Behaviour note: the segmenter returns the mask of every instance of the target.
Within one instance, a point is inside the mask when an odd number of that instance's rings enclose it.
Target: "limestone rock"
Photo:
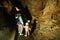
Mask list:
[[[37,25],[35,30],[33,34],[34,40],[59,40],[60,36],[56,36],[59,35],[60,35],[60,30],[59,32],[60,26],[60,22],[59,24],[60,20],[60,11],[59,13],[60,9],[59,6],[60,8],[60,0],[26,0],[23,2],[22,0],[22,3],[24,6],[28,6],[28,8],[32,16],[32,21],[35,19],[37,19]],[[25,2],[25,5],[24,4]]]

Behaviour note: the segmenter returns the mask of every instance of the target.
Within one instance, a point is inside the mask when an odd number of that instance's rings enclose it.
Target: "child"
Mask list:
[[[28,22],[27,22],[24,27],[25,29],[25,37],[29,36],[30,34],[29,30],[31,30],[31,28],[29,26]]]

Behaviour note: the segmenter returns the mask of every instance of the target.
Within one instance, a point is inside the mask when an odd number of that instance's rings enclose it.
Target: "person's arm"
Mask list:
[[[16,15],[15,19],[19,18],[17,17]]]
[[[31,28],[29,27],[30,32],[31,30]]]
[[[25,26],[22,27],[25,28]]]

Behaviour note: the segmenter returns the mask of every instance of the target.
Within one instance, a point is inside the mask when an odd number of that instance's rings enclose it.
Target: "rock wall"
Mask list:
[[[0,2],[0,7],[2,7],[6,8],[6,10],[9,14],[11,11],[13,6],[10,0],[2,0],[2,2]]]
[[[37,21],[36,20],[37,24],[35,31],[33,33],[34,40],[60,40],[60,29],[59,31],[60,27],[60,22],[59,24],[60,20],[60,7],[59,9],[60,5],[60,0],[23,0],[21,1],[25,8],[25,6],[28,6],[28,8],[32,16],[32,22],[35,18]]]
[[[32,34],[34,38],[34,40],[60,40],[60,29],[59,31],[60,27],[60,0],[21,0],[23,6],[26,7],[27,6],[32,16],[32,24],[34,19],[35,20],[36,18],[36,24],[37,22],[36,27],[36,28]],[[13,6],[9,0],[8,4],[5,0],[4,3],[1,3],[0,2],[0,7],[5,7],[6,7],[8,12],[10,12]],[[1,4],[2,4],[4,5],[2,6]]]

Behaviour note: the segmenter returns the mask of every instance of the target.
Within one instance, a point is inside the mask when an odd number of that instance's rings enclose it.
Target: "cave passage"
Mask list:
[[[27,38],[23,36],[19,36],[18,32],[18,28],[16,24],[16,20],[15,17],[16,13],[18,13],[15,8],[15,7],[19,7],[17,8],[21,9],[19,13],[21,14],[24,24],[24,26],[28,19],[29,20],[31,21],[32,19],[32,17],[29,11],[27,6],[24,8],[21,3],[14,1],[15,2],[11,1],[13,5],[13,7],[11,11],[11,12],[8,13],[7,10],[8,9],[4,7],[0,7],[0,33],[1,37],[0,35],[0,40],[6,40],[11,39],[12,40],[12,39],[17,40],[29,40],[27,39],[32,40],[33,40],[33,36],[31,35],[28,37]],[[23,33],[24,35],[24,31],[23,29]],[[31,22],[30,23],[31,25]],[[34,25],[35,25],[35,24],[34,23]],[[1,31],[2,31],[2,32],[1,33]],[[5,38],[5,36],[6,36],[6,37]],[[8,38],[8,36],[9,36],[9,37]],[[12,38],[10,38],[10,37],[11,37]]]

